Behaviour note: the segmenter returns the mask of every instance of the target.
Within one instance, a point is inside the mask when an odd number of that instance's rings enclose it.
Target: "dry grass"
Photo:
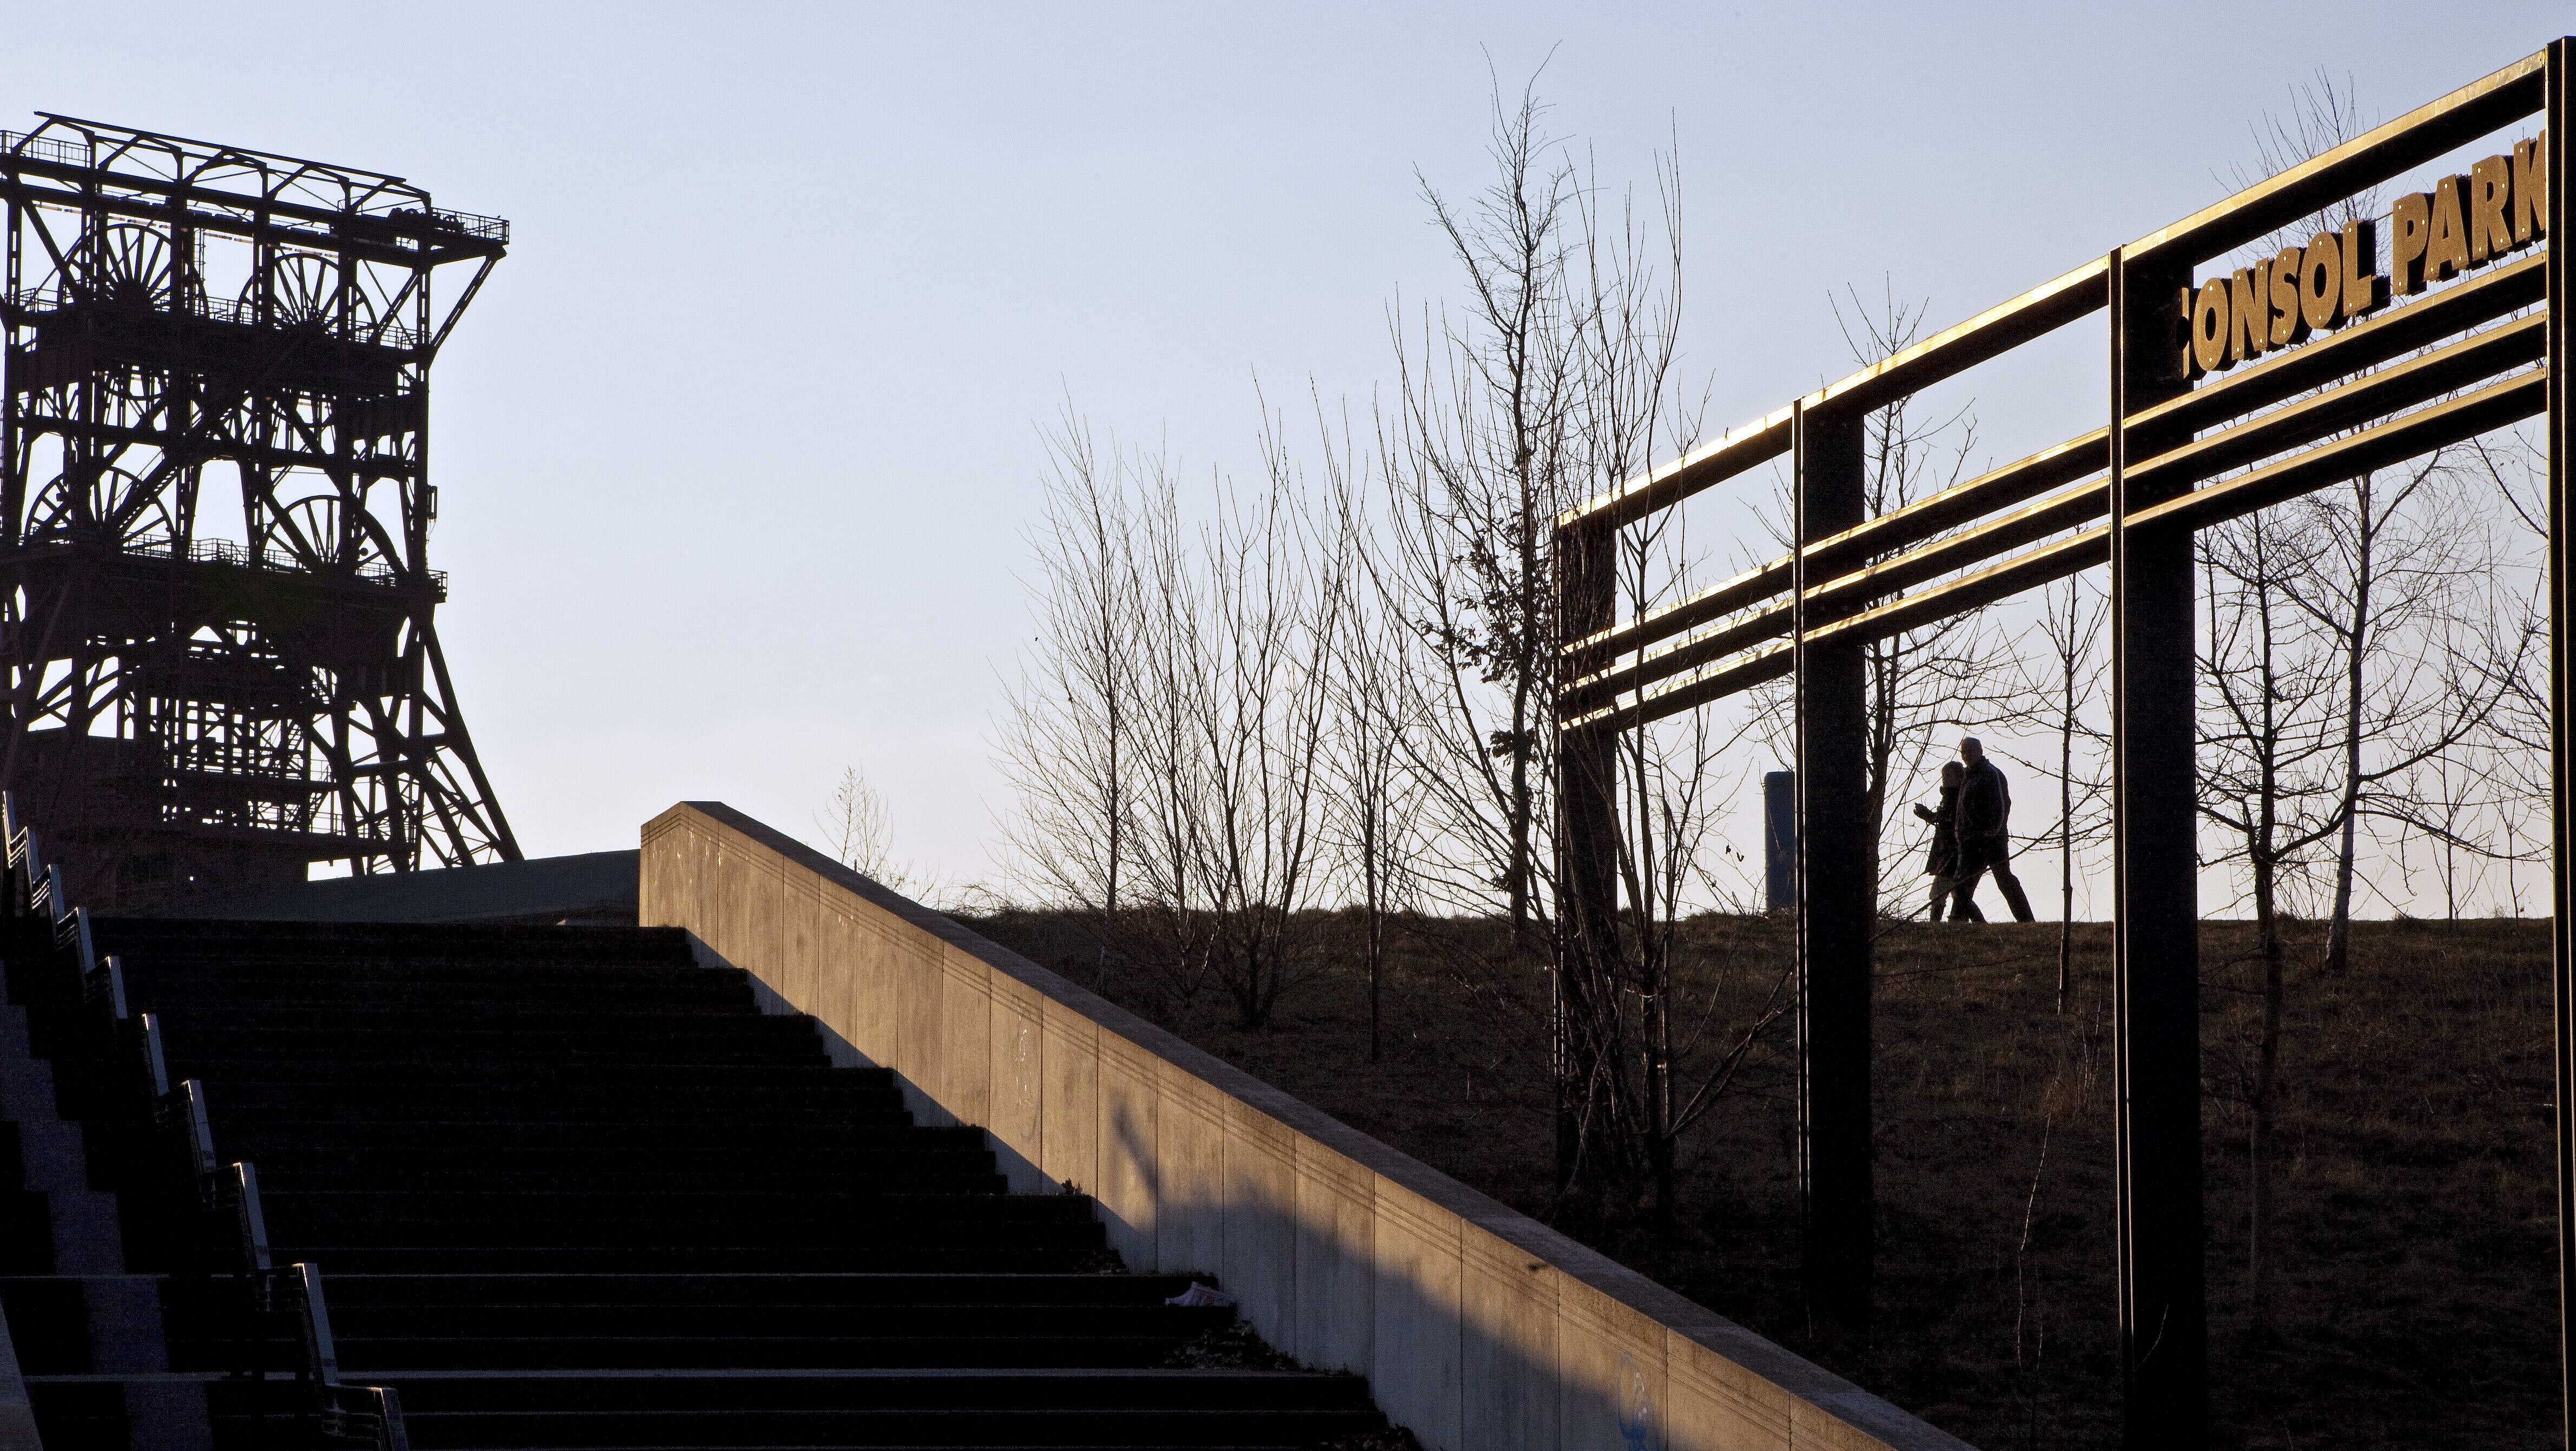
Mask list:
[[[1658,1243],[1635,1206],[1554,1198],[1542,1097],[1515,1031],[1421,954],[1410,955],[1390,983],[1385,1059],[1369,1063],[1364,982],[1329,967],[1287,1000],[1273,1029],[1237,1032],[1215,1006],[1190,1018],[1191,1040],[1386,1142],[1569,1232],[1986,1448],[2117,1445],[2107,931],[2078,928],[2074,1004],[2055,1012],[2055,927],[1893,927],[1881,943],[1877,1025],[1881,1332],[1861,1362],[1834,1361],[1806,1342],[1797,1300],[1793,1110],[1777,1090],[1729,1099],[1686,1147],[1680,1230]],[[2249,927],[2217,922],[2204,927],[2204,1047],[2216,1444],[2236,1447],[2559,1445],[2546,924],[2361,923],[2350,975],[2325,979],[2319,929],[2298,927],[2285,1031],[2280,1308],[2274,1333],[2255,1336],[2245,1323],[2245,1121],[2241,1089],[2254,1020]],[[1776,924],[1693,923],[1702,958],[1729,952],[1738,968],[1720,1011],[1740,1011],[1789,946]],[[979,922],[983,931],[1087,982],[1091,959],[1061,920],[1013,916]]]

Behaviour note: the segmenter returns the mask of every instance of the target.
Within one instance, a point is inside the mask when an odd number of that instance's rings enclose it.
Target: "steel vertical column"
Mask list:
[[[2114,953],[2117,1217],[2125,1446],[2145,1451],[2205,1444],[2207,1391],[2198,994],[2193,537],[2188,529],[2128,527],[2127,514],[2172,494],[2131,489],[2124,465],[2146,442],[2129,436],[2127,416],[2184,390],[2177,299],[2189,280],[2187,266],[2132,267],[2124,252],[2113,252],[2110,267],[2110,472],[2114,654]]]
[[[2552,899],[2555,1115],[2562,1380],[2562,1441],[2576,1449],[2576,1356],[2570,1356],[2570,1335],[2576,1332],[2576,1305],[2571,1305],[2571,1275],[2576,1275],[2576,1096],[2576,939],[2571,939],[2571,909],[2576,907],[2576,889],[2571,889],[2569,772],[2576,763],[2576,742],[2571,742],[2569,712],[2576,693],[2571,687],[2570,625],[2576,609],[2570,574],[2568,473],[2571,432],[2570,367],[2576,365],[2576,348],[2571,348],[2570,310],[2576,299],[2565,249],[2572,195],[2568,122],[2576,113],[2576,47],[2565,37],[2548,43],[2545,74],[2547,351],[2546,470],[2551,665]]]
[[[1618,903],[1615,733],[1598,725],[1586,730],[1559,730],[1555,744],[1557,818],[1555,837],[1560,892],[1553,1035],[1557,1179],[1560,1189],[1570,1184],[1580,1159],[1580,1130],[1586,1098],[1599,1070],[1598,986],[1615,945]],[[1615,530],[1594,523],[1558,531],[1554,558],[1558,640],[1577,639],[1615,624]]]
[[[1812,412],[1802,401],[1793,412],[1794,534],[1793,592],[1797,839],[1799,1084],[1802,1216],[1802,1273],[1810,1332],[1856,1350],[1867,1342],[1874,1279],[1874,1215],[1871,1020],[1872,932],[1876,906],[1867,816],[1865,658],[1856,642],[1810,643],[1806,632],[1829,621],[1809,605],[1806,551],[1813,542],[1863,522],[1865,507],[1862,419]]]

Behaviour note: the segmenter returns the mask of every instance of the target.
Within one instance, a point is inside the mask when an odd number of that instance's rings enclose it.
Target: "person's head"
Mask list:
[[[1956,786],[1964,774],[1964,766],[1958,760],[1944,763],[1941,772],[1941,778],[1944,785]]]
[[[1984,751],[1980,739],[1971,736],[1961,738],[1959,749],[1962,760],[1968,764],[1974,764],[1983,759]]]

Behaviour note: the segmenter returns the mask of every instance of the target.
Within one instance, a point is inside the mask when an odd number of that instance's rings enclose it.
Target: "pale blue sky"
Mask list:
[[[1649,177],[1651,151],[1678,135],[1687,214],[1688,364],[1714,379],[1712,423],[1739,422],[1848,367],[1827,294],[1847,281],[1928,299],[1935,326],[1959,319],[2212,200],[2249,156],[2248,124],[2321,66],[2383,116],[2411,107],[2532,51],[2572,18],[2564,5],[1827,6],[1297,6],[43,5],[20,2],[0,30],[0,127],[47,109],[407,174],[448,206],[510,217],[515,246],[439,362],[433,428],[442,517],[432,552],[453,583],[441,626],[467,713],[507,813],[532,855],[631,845],[638,822],[677,798],[713,797],[800,831],[844,764],[859,763],[889,796],[900,852],[952,879],[982,879],[1002,793],[988,761],[988,718],[1028,622],[1019,580],[1042,461],[1036,431],[1068,392],[1102,429],[1168,440],[1192,464],[1250,462],[1254,383],[1365,399],[1387,374],[1386,305],[1449,285],[1413,173],[1462,189],[1478,181],[1489,64],[1515,83],[1543,60],[1559,129],[1590,139],[1605,177]],[[2099,366],[2090,358],[1982,384],[1977,407],[2002,455],[2098,423]]]

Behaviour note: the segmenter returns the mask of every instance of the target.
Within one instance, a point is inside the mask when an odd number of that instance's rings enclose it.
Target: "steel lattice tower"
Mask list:
[[[435,209],[427,192],[397,177],[47,115],[30,133],[0,132],[0,190],[7,204],[5,408],[0,408],[0,648],[8,696],[0,775],[89,903],[136,906],[222,885],[302,879],[315,861],[372,873],[520,856],[466,733],[432,621],[446,588],[425,557],[435,511],[426,430],[430,362],[508,244],[505,221]],[[433,274],[462,262],[470,278],[443,309],[432,303]]]

